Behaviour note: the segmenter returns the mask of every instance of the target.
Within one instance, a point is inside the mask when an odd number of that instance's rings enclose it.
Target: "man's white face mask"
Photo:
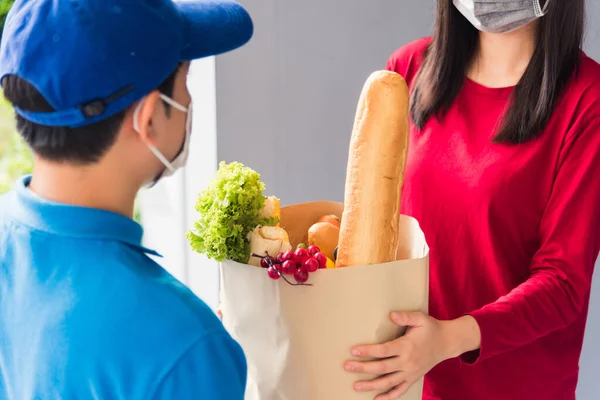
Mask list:
[[[543,8],[540,6],[540,0],[522,0],[518,1],[512,0],[453,0],[454,5],[472,24],[476,28],[481,31],[492,33],[506,33],[516,30],[525,26],[537,19],[545,15],[550,0],[547,0]]]
[[[165,170],[154,179],[147,187],[153,187],[161,178],[171,176],[178,170],[184,167],[187,162],[189,154],[189,147],[192,129],[192,104],[188,107],[183,106],[174,100],[164,94],[160,94],[160,98],[175,109],[187,114],[184,141],[178,154],[171,162],[153,145],[148,145],[149,148],[153,153],[161,162],[165,166]],[[140,134],[138,118],[143,102],[143,99],[135,109],[133,119],[133,126],[135,131]]]

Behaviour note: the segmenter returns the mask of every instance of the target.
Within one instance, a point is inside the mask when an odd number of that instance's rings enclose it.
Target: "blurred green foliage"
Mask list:
[[[17,132],[15,127],[14,112],[11,106],[5,98],[0,94],[0,194],[4,193],[10,190],[18,178],[23,175],[31,173],[33,168],[33,157],[28,147]]]
[[[0,36],[1,38],[1,33],[3,29],[6,18],[7,15],[10,8],[14,2],[14,0],[0,0]]]
[[[24,174],[30,173],[33,166],[32,157],[27,147],[16,132],[12,107],[4,98],[0,91],[0,195],[10,189],[18,177]],[[14,1],[15,0],[0,0],[0,37],[3,29],[7,14]]]

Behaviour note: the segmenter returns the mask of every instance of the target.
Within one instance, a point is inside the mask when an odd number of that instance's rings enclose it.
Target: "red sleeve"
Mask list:
[[[528,344],[555,331],[569,326],[584,310],[589,299],[593,271],[600,249],[600,151],[600,116],[576,121],[565,140],[559,158],[552,192],[544,212],[539,229],[540,247],[532,259],[529,279],[501,299],[469,314],[478,322],[481,332],[481,347],[479,352],[463,355],[463,361],[470,363],[483,360]]]
[[[432,40],[429,36],[410,43],[396,50],[389,58],[386,66],[386,70],[396,72],[402,76],[410,87],[422,63],[424,53]]]

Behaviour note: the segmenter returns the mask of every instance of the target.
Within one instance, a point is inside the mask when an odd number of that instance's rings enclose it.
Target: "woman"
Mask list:
[[[418,219],[431,247],[430,316],[416,313],[392,314],[393,321],[410,329],[403,338],[381,345],[358,346],[351,353],[361,361],[348,361],[345,366],[349,372],[384,375],[376,380],[355,383],[358,391],[388,391],[376,399],[396,399],[413,383],[426,373],[424,398],[430,400],[575,400],[579,360],[585,328],[593,269],[600,245],[600,66],[581,51],[584,20],[584,0],[513,1],[507,0],[438,0],[435,36],[409,44],[391,55],[387,68],[405,77],[411,89],[411,136],[403,198],[403,212]]]

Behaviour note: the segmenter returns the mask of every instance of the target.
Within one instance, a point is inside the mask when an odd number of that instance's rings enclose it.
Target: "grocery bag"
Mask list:
[[[247,400],[371,400],[375,393],[358,393],[353,390],[355,380],[375,377],[345,372],[344,362],[351,358],[350,351],[354,345],[388,342],[404,334],[403,330],[390,320],[390,311],[428,311],[429,249],[416,219],[401,215],[397,261],[383,264],[326,269],[321,269],[310,275],[309,286],[292,286],[281,279],[274,281],[267,276],[266,270],[258,267],[227,261],[220,263],[221,284],[220,295],[224,326],[243,348],[248,364]],[[342,215],[343,205],[336,202],[320,201],[289,206],[281,208],[281,226],[288,232],[293,246],[306,241],[308,228],[320,217],[329,214]],[[421,400],[423,384],[422,378],[403,396],[402,400]]]

